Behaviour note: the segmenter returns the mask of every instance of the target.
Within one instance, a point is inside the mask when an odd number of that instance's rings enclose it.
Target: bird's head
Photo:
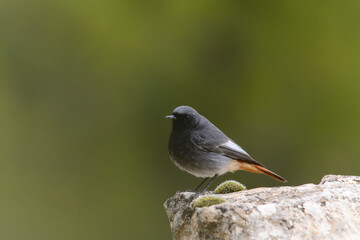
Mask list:
[[[182,130],[193,129],[197,127],[200,120],[201,120],[201,116],[196,110],[191,107],[187,106],[180,106],[176,108],[175,108],[172,114],[165,117],[171,119],[173,123],[173,129],[176,130]]]

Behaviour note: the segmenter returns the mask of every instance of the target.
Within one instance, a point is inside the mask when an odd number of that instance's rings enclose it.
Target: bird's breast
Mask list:
[[[171,159],[177,167],[194,175],[200,177],[211,177],[217,174],[221,175],[227,171],[227,167],[230,161],[229,158],[220,154],[205,151],[201,149],[190,140],[190,136],[186,139],[171,135],[169,142],[169,153]]]

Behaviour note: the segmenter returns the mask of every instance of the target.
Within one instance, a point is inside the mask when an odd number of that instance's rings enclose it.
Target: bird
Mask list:
[[[193,175],[204,179],[193,191],[197,192],[204,183],[211,177],[210,181],[201,193],[205,193],[217,176],[240,170],[244,170],[250,172],[264,174],[283,183],[288,182],[283,177],[269,170],[262,164],[254,159],[242,148],[226,135],[205,117],[201,115],[193,108],[189,106],[178,106],[173,110],[172,114],[164,117],[172,120],[172,128],[169,139],[168,148],[170,158],[178,168]]]

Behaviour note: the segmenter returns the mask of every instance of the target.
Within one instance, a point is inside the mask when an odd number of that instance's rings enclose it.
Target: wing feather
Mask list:
[[[232,141],[230,140],[229,140],[223,144],[220,145],[219,148],[224,155],[231,158],[236,160],[241,161],[252,164],[264,167],[263,165],[255,160],[244,150],[238,145]]]

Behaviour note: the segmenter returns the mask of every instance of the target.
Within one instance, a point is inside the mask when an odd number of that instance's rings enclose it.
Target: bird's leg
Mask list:
[[[204,180],[193,190],[191,191],[197,192],[201,186],[205,183],[206,180],[208,180],[208,177],[204,178]]]
[[[213,182],[218,175],[219,174],[215,174],[213,178],[212,178],[208,184],[204,189],[202,192],[203,193],[207,191],[207,190]]]

